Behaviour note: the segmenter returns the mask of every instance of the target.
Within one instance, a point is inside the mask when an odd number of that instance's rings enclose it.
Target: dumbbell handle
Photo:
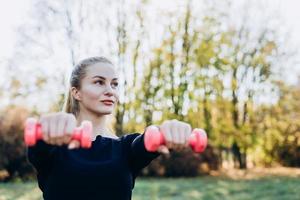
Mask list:
[[[43,139],[43,136],[41,123],[37,122],[37,120],[33,118],[28,118],[26,121],[25,125],[24,134],[24,138],[26,145],[30,146],[34,146],[35,145],[37,140],[39,140]],[[76,140],[80,142],[82,147],[85,148],[90,148],[91,144],[91,142],[92,124],[91,123],[87,121],[83,121],[81,125],[81,127],[76,127],[73,131],[71,138],[72,140]]]
[[[146,130],[144,134],[144,139],[145,147],[149,152],[153,152],[157,151],[158,147],[162,145],[165,145],[166,142],[163,134],[159,131],[158,127],[154,126],[149,126]],[[202,129],[198,129],[198,128],[193,130],[188,140],[188,142],[193,151],[197,153],[202,153],[205,149],[207,145],[207,137],[206,132]]]

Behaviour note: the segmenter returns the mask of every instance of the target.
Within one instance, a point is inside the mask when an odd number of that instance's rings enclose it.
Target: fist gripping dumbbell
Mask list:
[[[25,123],[24,136],[24,140],[26,145],[30,146],[34,146],[36,144],[37,140],[42,140],[43,136],[41,125],[36,119],[32,118],[28,118]],[[83,121],[80,127],[76,127],[73,131],[72,136],[72,140],[76,140],[80,142],[82,148],[90,148],[92,143],[91,140],[92,132],[93,130],[92,123],[88,121]]]
[[[165,144],[166,142],[163,134],[159,131],[158,127],[154,126],[149,126],[145,132],[144,139],[145,146],[146,150],[150,152],[154,152],[157,151],[158,147]],[[188,142],[193,151],[197,153],[200,153],[204,151],[207,145],[207,136],[204,130],[200,129],[194,129],[188,140]]]

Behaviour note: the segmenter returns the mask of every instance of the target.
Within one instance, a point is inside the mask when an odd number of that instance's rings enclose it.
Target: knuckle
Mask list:
[[[59,112],[58,114],[58,118],[66,120],[64,119],[67,119],[68,114],[67,116],[67,114],[63,112]]]
[[[190,124],[186,124],[186,128],[189,130],[193,129],[192,128]]]
[[[76,118],[74,114],[70,113],[69,114],[73,120],[76,120]]]
[[[163,124],[169,124],[171,121],[172,120],[165,120]]]
[[[40,123],[43,124],[48,123],[49,119],[49,117],[45,115],[44,115],[40,117]]]
[[[75,116],[73,114],[69,113],[66,114],[66,115],[69,120],[74,120],[75,118]]]
[[[58,116],[64,116],[65,114],[66,113],[61,111],[56,113]]]
[[[76,123],[76,119],[74,115],[72,114],[68,114],[67,117],[67,121],[69,125],[70,123],[73,127],[73,124],[75,127]]]
[[[42,115],[39,120],[41,124],[42,123],[43,123],[44,120],[45,122],[45,117],[46,116]]]
[[[173,124],[174,124],[178,122],[176,119],[173,119],[169,122]]]
[[[50,138],[53,140],[56,140],[57,139],[57,135],[53,134],[50,134]]]

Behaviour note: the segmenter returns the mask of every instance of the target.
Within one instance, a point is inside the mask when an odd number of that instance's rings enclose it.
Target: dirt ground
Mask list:
[[[260,168],[255,168],[243,170],[235,169],[224,169],[217,171],[211,171],[210,174],[212,176],[222,177],[234,179],[255,179],[270,176],[280,176],[295,177],[299,177],[300,179],[300,168],[279,167],[265,168]]]

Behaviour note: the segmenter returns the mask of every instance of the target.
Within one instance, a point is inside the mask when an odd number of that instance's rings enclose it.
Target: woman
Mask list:
[[[144,135],[138,133],[128,134],[118,137],[110,132],[108,126],[107,118],[113,111],[118,101],[118,78],[117,71],[112,63],[107,59],[103,57],[93,57],[81,61],[74,69],[71,75],[69,93],[66,99],[65,108],[65,112],[50,114],[41,116],[40,121],[42,126],[43,140],[37,142],[35,146],[28,148],[28,158],[37,171],[38,183],[45,200],[74,199],[93,199],[126,200],[131,199],[132,191],[138,172],[146,166],[161,153],[168,154],[170,149],[178,151],[187,146],[187,139],[191,132],[191,128],[189,124],[175,120],[166,121],[158,127],[164,135],[167,142],[165,146],[161,146],[157,152],[149,152],[145,149],[144,142]],[[92,122],[93,126],[92,146],[88,149],[80,148],[79,142],[70,139],[72,131],[75,127],[80,125],[83,120],[88,120]]]

